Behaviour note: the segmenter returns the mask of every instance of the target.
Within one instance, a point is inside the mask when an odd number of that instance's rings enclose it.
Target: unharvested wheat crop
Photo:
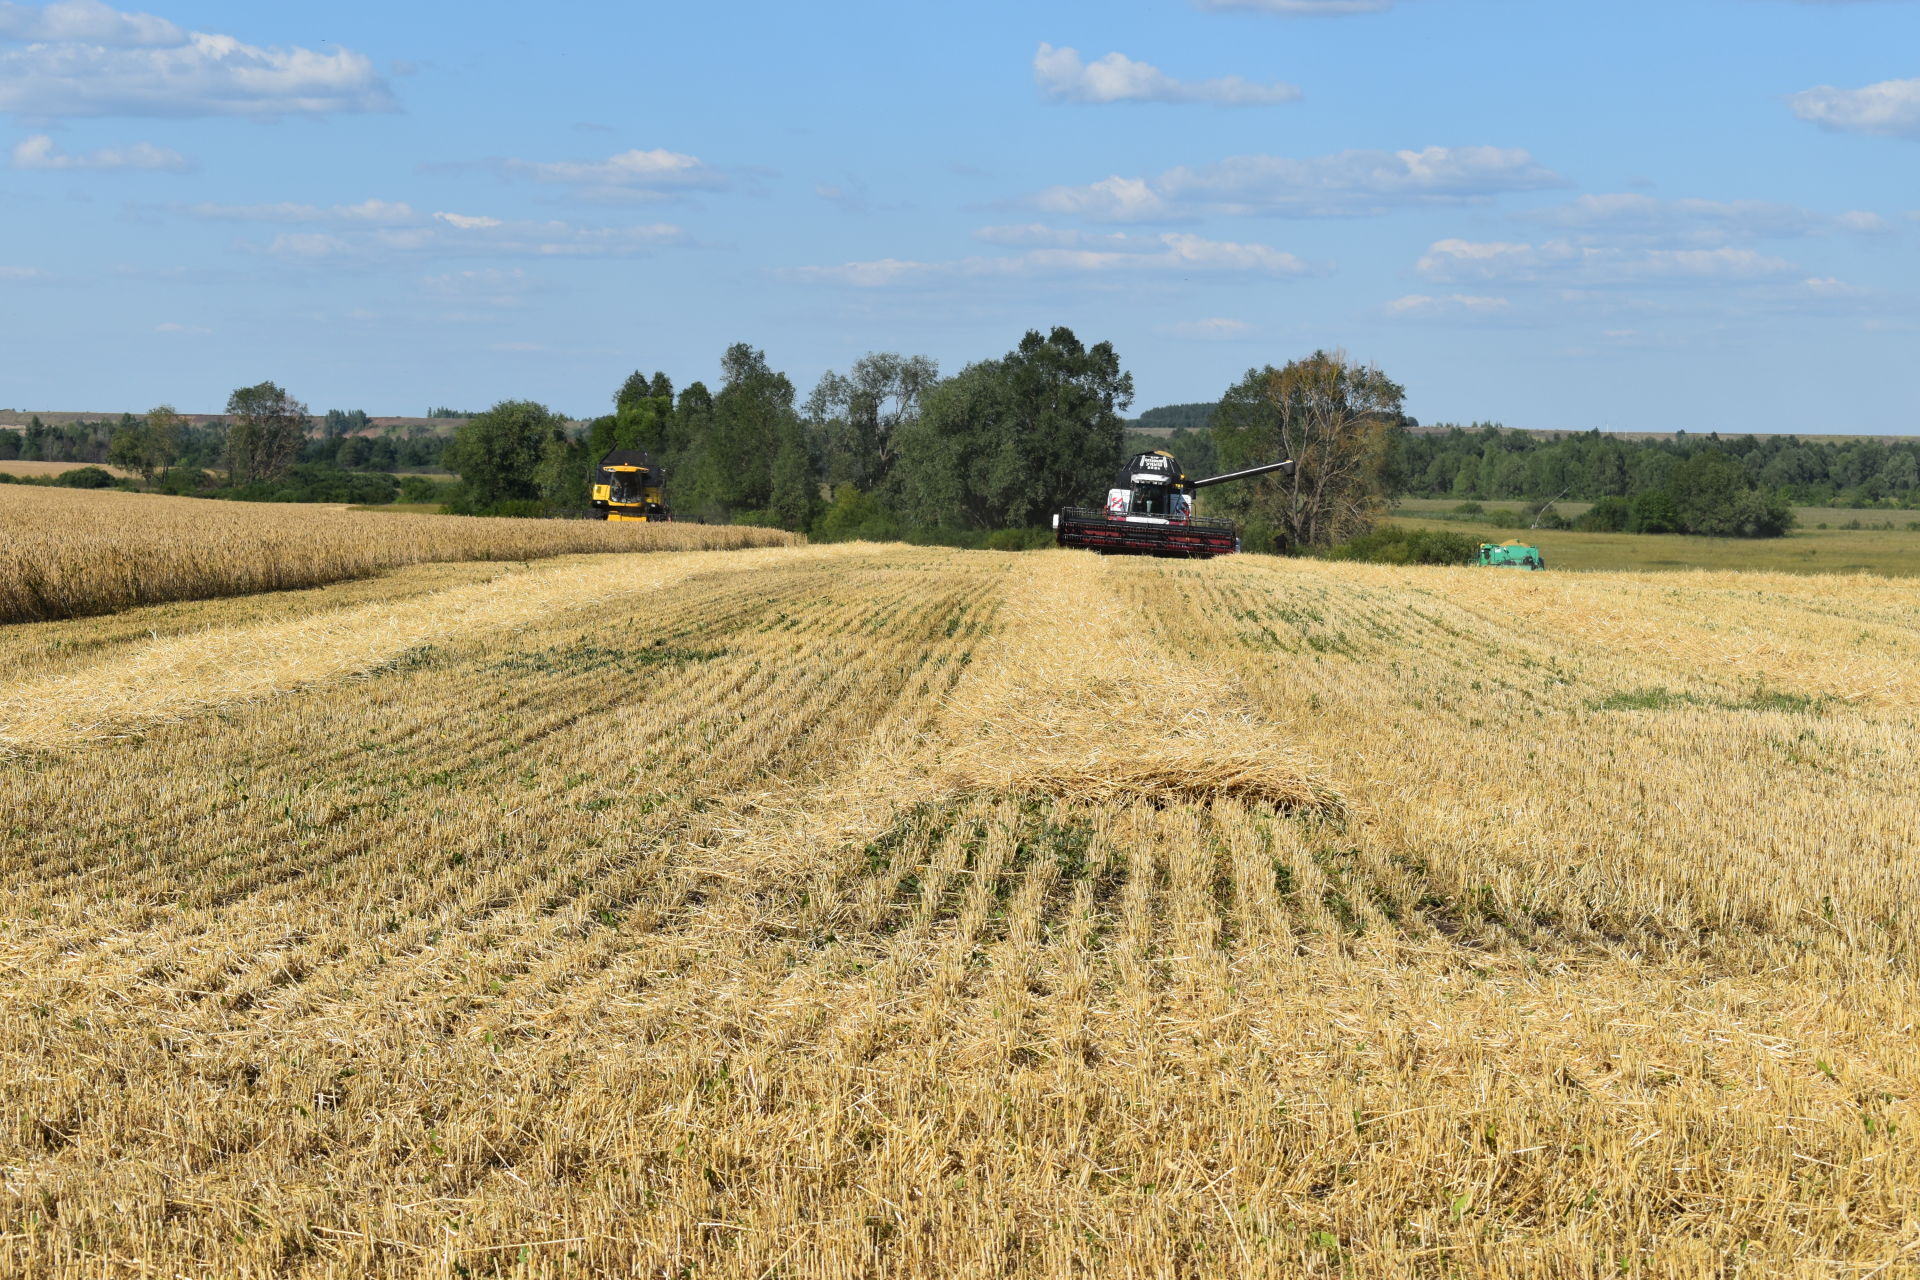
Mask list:
[[[0,834],[0,1274],[43,1276],[1905,1276],[1920,1266],[1916,831],[1920,831],[1920,587],[1902,582],[1723,575],[1579,577],[1322,565],[1249,557],[1199,564],[845,546],[417,568],[327,590],[173,605],[0,631]]]
[[[326,506],[237,503],[161,496],[0,486],[0,623],[88,616],[144,604],[316,586],[419,563],[470,560],[522,560],[578,552],[728,549],[786,544],[793,536],[773,530],[676,524],[445,517],[356,511]]]

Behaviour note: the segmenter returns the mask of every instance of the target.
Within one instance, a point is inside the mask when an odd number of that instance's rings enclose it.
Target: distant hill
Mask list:
[[[48,426],[69,426],[79,422],[117,422],[123,414],[118,410],[98,412],[0,409],[0,428],[24,429],[35,416]],[[394,416],[369,418],[370,429],[359,434],[377,435],[388,430],[423,428],[434,434],[451,433],[465,419],[457,417],[438,418]],[[193,426],[224,426],[229,422],[226,414],[180,414],[182,421]],[[310,417],[311,428],[318,434],[324,420],[321,415]]]
[[[1153,432],[1185,428],[1210,428],[1217,405],[1214,401],[1161,406],[1146,410],[1128,424],[1130,429]]]

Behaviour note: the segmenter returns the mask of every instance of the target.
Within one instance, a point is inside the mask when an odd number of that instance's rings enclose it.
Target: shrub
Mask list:
[[[1650,490],[1640,494],[1632,500],[1629,528],[1632,532],[1654,534],[1680,532],[1679,515],[1672,497],[1664,490]]]
[[[100,489],[114,487],[114,477],[107,471],[97,466],[88,466],[64,472],[54,478],[53,484],[62,487],[82,489]]]
[[[209,479],[206,473],[198,468],[174,467],[166,470],[156,480],[154,488],[157,492],[178,496],[194,495],[207,486]]]
[[[899,519],[885,506],[870,494],[863,493],[852,485],[841,485],[836,492],[833,501],[814,523],[810,533],[811,540],[819,542],[862,541],[891,541],[900,538]]]
[[[1468,564],[1478,560],[1479,543],[1466,535],[1447,531],[1415,530],[1387,524],[1326,552],[1325,559],[1403,565],[1421,564],[1440,565]]]
[[[1457,515],[1479,515],[1484,513],[1485,509],[1481,502],[1473,500],[1456,504],[1450,511]]]
[[[429,503],[443,503],[448,500],[455,486],[453,481],[442,481],[420,476],[400,477],[397,501],[410,504]]]
[[[1056,537],[1051,529],[1024,527],[996,530],[988,534],[984,540],[984,549],[1000,551],[1021,551],[1039,549],[1054,545]]]
[[[1632,516],[1632,505],[1624,497],[1610,496],[1599,499],[1577,522],[1577,527],[1585,531],[1598,532],[1624,532],[1630,527]]]

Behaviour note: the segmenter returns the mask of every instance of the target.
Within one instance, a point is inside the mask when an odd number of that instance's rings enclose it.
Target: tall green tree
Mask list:
[[[854,363],[846,376],[831,370],[824,374],[806,403],[806,415],[822,459],[826,481],[835,485],[850,484],[868,494],[884,489],[898,456],[897,437],[902,425],[917,420],[925,394],[938,382],[938,366],[930,357],[871,352]]]
[[[137,471],[149,484],[175,461],[180,452],[181,418],[171,406],[161,405],[149,411],[144,420],[125,424],[115,430],[109,442],[107,460],[115,465]]]
[[[446,455],[446,465],[459,476],[466,490],[465,507],[480,512],[506,502],[539,500],[542,496],[538,469],[552,441],[564,438],[565,419],[550,409],[534,401],[501,401],[485,412],[461,422]]]
[[[746,515],[779,521],[786,517],[773,509],[775,461],[807,456],[804,430],[795,408],[795,391],[788,377],[770,368],[764,352],[743,342],[732,345],[722,357],[723,388],[712,398],[711,414],[692,449],[693,476],[690,495],[685,487],[680,492],[703,518],[723,519]],[[784,501],[791,510],[798,501],[789,484]]]
[[[1086,346],[1068,328],[1058,326],[1045,336],[1030,330],[1004,358],[972,365],[927,392],[919,419],[898,429],[901,502],[911,524],[988,529],[1041,524],[1058,508],[1095,501],[1120,458],[1123,423],[1118,413],[1132,403],[1132,381],[1109,342]]]
[[[229,421],[226,445],[226,460],[232,482],[237,485],[279,479],[297,461],[309,424],[308,408],[271,381],[234,390],[225,406]]]

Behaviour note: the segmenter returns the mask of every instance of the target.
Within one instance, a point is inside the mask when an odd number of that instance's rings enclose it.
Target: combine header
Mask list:
[[[591,506],[597,518],[608,520],[649,521],[669,521],[671,516],[664,497],[664,473],[645,451],[616,449],[608,452],[600,461],[591,492]]]
[[[1277,471],[1291,473],[1296,465],[1291,459],[1198,480],[1188,480],[1171,454],[1158,450],[1135,455],[1118,473],[1103,510],[1071,507],[1053,516],[1057,545],[1110,553],[1202,558],[1235,553],[1240,549],[1237,527],[1229,520],[1194,517],[1192,490]]]

